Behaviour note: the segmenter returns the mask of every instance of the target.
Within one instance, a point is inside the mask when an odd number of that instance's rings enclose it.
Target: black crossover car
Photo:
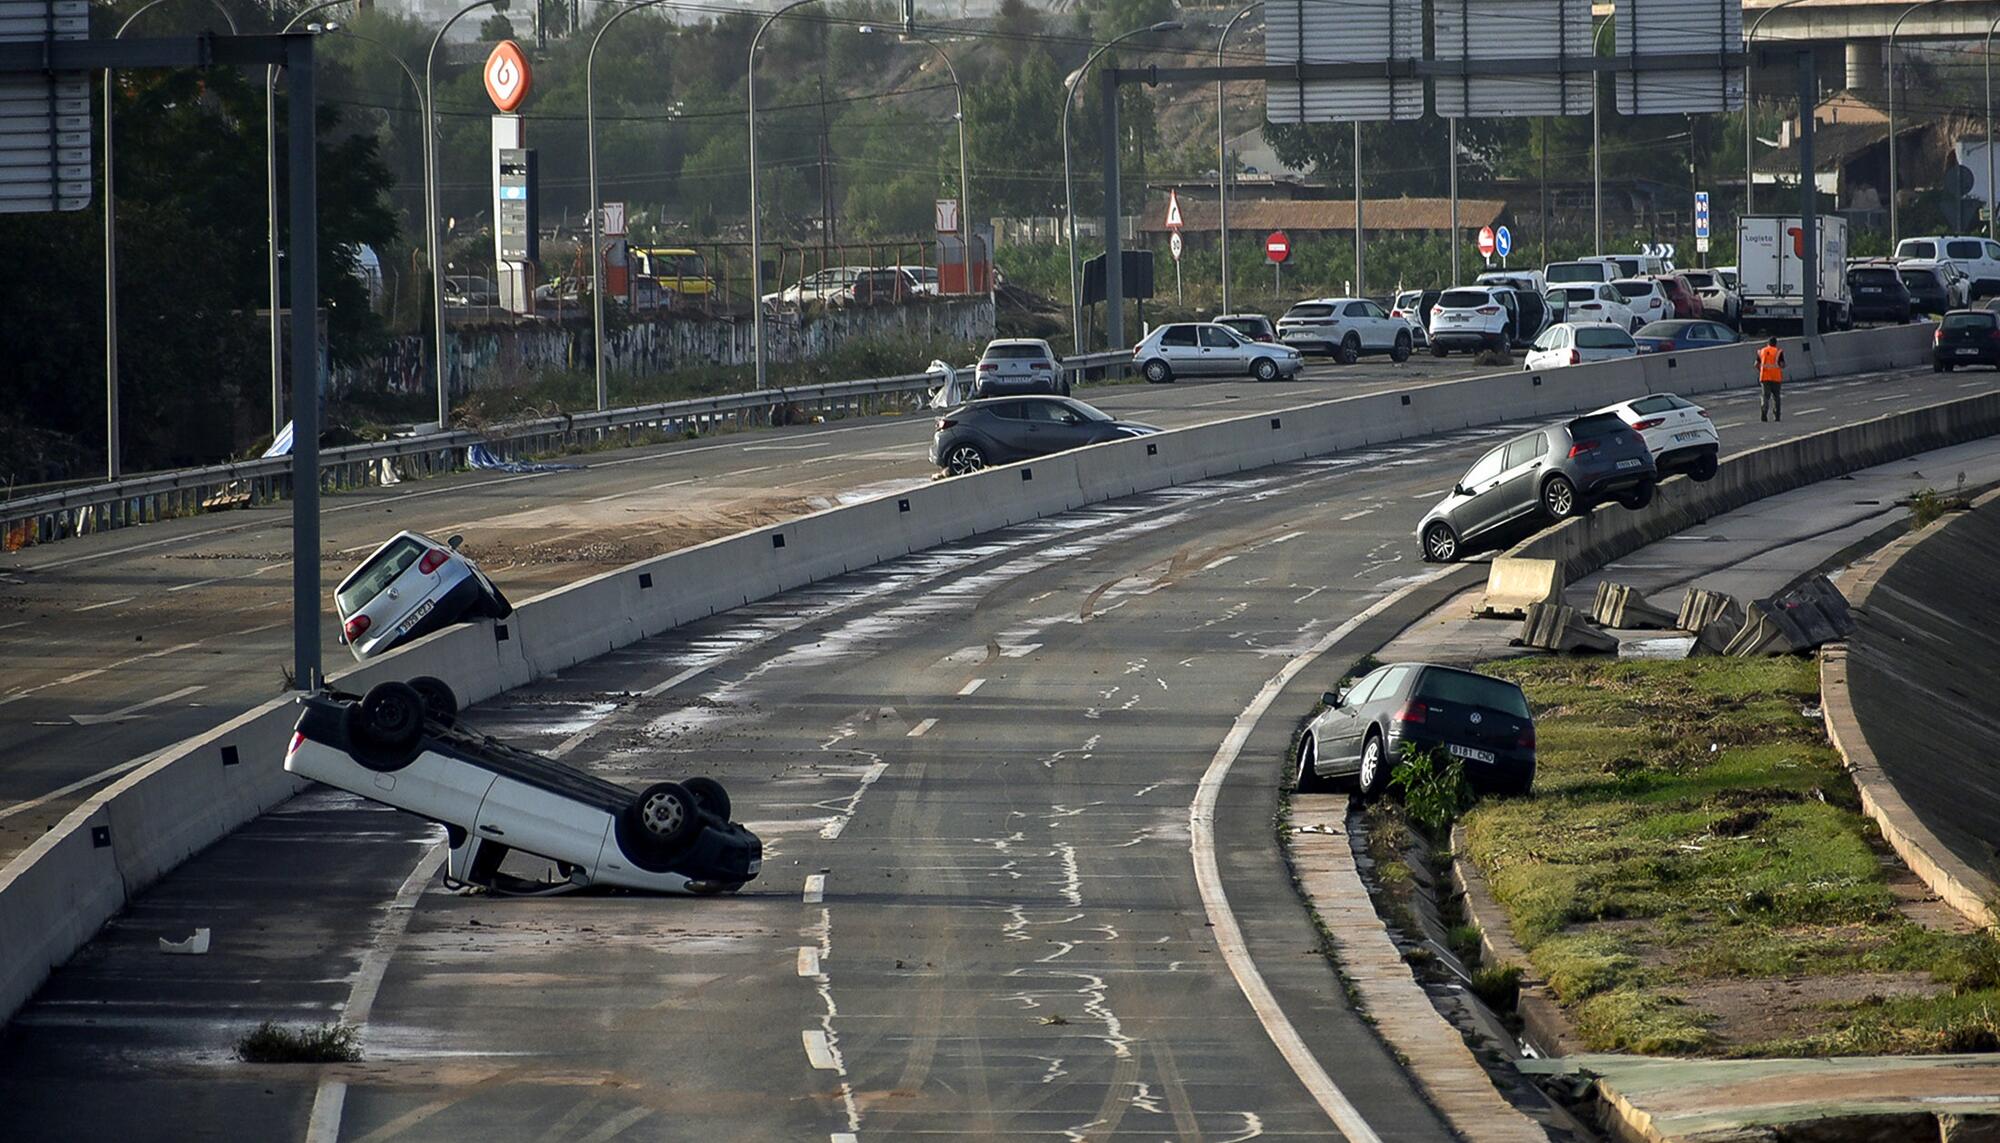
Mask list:
[[[1081,401],[1056,396],[1029,396],[978,400],[949,411],[937,419],[929,459],[950,475],[962,475],[993,465],[1004,464],[1099,443],[1157,433],[1155,426],[1118,420]]]
[[[1372,798],[1387,789],[1392,770],[1402,763],[1406,746],[1463,762],[1465,775],[1475,788],[1498,793],[1527,793],[1534,779],[1536,739],[1532,715],[1520,687],[1509,681],[1457,668],[1418,663],[1398,663],[1377,668],[1341,693],[1324,695],[1327,708],[1312,721],[1300,744],[1295,787],[1301,792],[1323,792],[1341,786]]]
[[[1934,372],[1948,372],[1959,366],[1980,365],[2000,367],[2000,314],[1987,310],[1958,310],[1947,313],[1934,335]]]

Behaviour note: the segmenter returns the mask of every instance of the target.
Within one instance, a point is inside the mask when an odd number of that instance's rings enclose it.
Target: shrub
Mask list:
[[[1421,751],[1406,744],[1403,751],[1403,761],[1390,778],[1390,785],[1402,791],[1407,818],[1433,838],[1440,839],[1446,836],[1459,815],[1473,803],[1474,796],[1461,762],[1455,759],[1442,761],[1435,751]]]
[[[267,1020],[237,1042],[237,1052],[242,1061],[254,1063],[312,1063],[353,1062],[362,1058],[355,1029],[337,1021],[316,1027],[286,1028]]]

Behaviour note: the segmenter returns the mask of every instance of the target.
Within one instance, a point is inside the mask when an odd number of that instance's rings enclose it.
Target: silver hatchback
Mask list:
[[[1263,382],[1295,377],[1303,366],[1299,351],[1286,345],[1250,340],[1228,326],[1215,323],[1171,323],[1156,328],[1133,349],[1133,361],[1149,383],[1165,383],[1183,376],[1251,376]]]
[[[1652,500],[1657,477],[1653,456],[1643,437],[1612,412],[1596,412],[1529,432],[1493,448],[1477,460],[1446,496],[1423,517],[1417,531],[1424,559],[1431,562],[1451,562],[1473,549],[1495,546],[1509,536],[1542,524],[1586,512],[1603,499],[1613,499],[1630,509],[1644,508]]]

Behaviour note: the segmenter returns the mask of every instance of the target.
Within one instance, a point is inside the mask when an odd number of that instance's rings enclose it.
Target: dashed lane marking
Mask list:
[[[974,678],[964,685],[957,694],[961,697],[972,695],[982,687],[987,680],[982,677]]]
[[[125,597],[117,599],[88,605],[74,609],[76,613],[88,612],[111,607],[130,602],[137,597]]]
[[[799,977],[807,978],[819,976],[821,972],[818,952],[815,948],[808,946],[800,946],[797,950],[796,972]]]
[[[803,1045],[811,1066],[820,1070],[838,1070],[838,1065],[833,1056],[827,1034],[823,1030],[813,1029],[801,1030]]]
[[[914,726],[911,730],[907,732],[906,737],[916,738],[924,735],[938,723],[938,718],[926,718]]]
[[[816,873],[807,876],[804,883],[801,901],[805,904],[818,904],[824,901],[826,874],[822,873]]]

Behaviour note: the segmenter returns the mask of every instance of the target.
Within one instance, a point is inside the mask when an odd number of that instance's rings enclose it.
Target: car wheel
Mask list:
[[[615,828],[620,848],[626,857],[650,872],[662,872],[692,838],[700,824],[695,802],[687,789],[678,783],[662,782],[645,788],[619,815]]]
[[[1541,502],[1545,513],[1553,519],[1562,520],[1576,514],[1578,509],[1578,499],[1574,484],[1566,477],[1558,474],[1550,476],[1542,487]]]
[[[1718,457],[1715,451],[1705,451],[1699,457],[1690,471],[1691,478],[1698,482],[1706,482],[1715,476],[1719,467]]]
[[[1280,375],[1280,371],[1275,361],[1269,358],[1259,358],[1253,363],[1252,373],[1256,380],[1263,382],[1269,382],[1277,380]]]
[[[1316,773],[1316,741],[1313,735],[1307,733],[1299,744],[1297,769],[1295,773],[1294,792],[1303,794],[1329,792],[1332,783]]]
[[[447,683],[435,677],[421,676],[409,680],[409,684],[420,696],[424,711],[424,717],[447,728],[454,727],[459,707],[455,694]]]
[[[1637,333],[1645,324],[1642,319],[1634,318],[1631,323],[1630,328],[1630,332]]]
[[[1343,340],[1335,352],[1335,358],[1340,364],[1347,365],[1355,364],[1359,360],[1361,348],[1358,336],[1350,333]]]
[[[1934,361],[1934,373],[1942,373],[1946,372],[1948,367],[1941,361]]]
[[[1954,365],[1950,363],[1937,363],[1936,370],[1947,373],[1953,372]]]
[[[1617,495],[1618,502],[1624,507],[1630,510],[1643,509],[1652,502],[1657,484],[1650,480]]]
[[[1142,371],[1147,382],[1156,384],[1169,382],[1173,380],[1173,373],[1165,361],[1157,360],[1148,361],[1144,366]]]
[[[1455,530],[1441,520],[1425,529],[1422,539],[1423,558],[1428,562],[1439,563],[1450,563],[1458,558],[1460,542]]]
[[[1412,348],[1411,337],[1408,333],[1399,333],[1390,354],[1391,360],[1396,363],[1403,363],[1410,357]]]
[[[1072,388],[1072,383],[1066,380],[1062,383],[1061,390],[1061,395],[1066,398],[1071,396]]]
[[[1430,344],[1430,350],[1434,358],[1442,359],[1448,356],[1448,348],[1435,340],[1432,340]]]
[[[1510,350],[1515,344],[1514,327],[1510,324],[1503,326],[1500,337],[1500,344],[1498,348],[1503,352]]]
[[[979,471],[986,467],[987,461],[983,451],[976,445],[969,443],[961,443],[950,448],[946,454],[945,468],[952,475],[964,475]]]
[[[349,707],[348,729],[355,759],[370,770],[389,771],[400,769],[414,759],[422,732],[425,704],[419,692],[409,684],[400,681],[379,683],[370,688],[360,703]]]
[[[681,784],[692,798],[697,808],[720,822],[726,823],[730,820],[732,805],[726,790],[718,780],[704,776],[697,776],[686,779]]]
[[[1361,797],[1366,800],[1380,796],[1387,787],[1389,767],[1384,755],[1381,737],[1371,730],[1364,743],[1357,780]]]

